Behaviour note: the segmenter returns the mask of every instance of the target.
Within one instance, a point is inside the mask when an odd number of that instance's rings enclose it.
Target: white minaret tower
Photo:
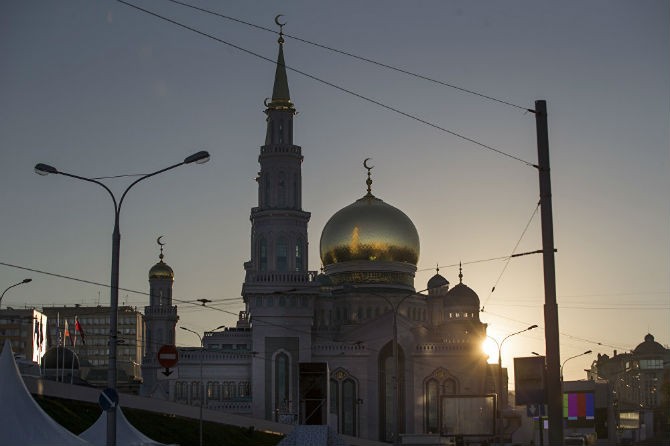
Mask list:
[[[149,270],[150,296],[149,306],[145,306],[145,341],[142,365],[142,373],[143,381],[140,392],[142,395],[168,398],[168,387],[164,388],[158,385],[157,375],[161,370],[157,357],[158,351],[163,345],[175,345],[175,328],[178,320],[177,307],[172,305],[172,288],[174,280],[174,273],[171,267],[163,262],[163,244],[161,240],[162,236],[156,240],[160,247],[159,261]]]
[[[242,294],[252,326],[252,349],[257,353],[252,360],[253,416],[272,420],[298,409],[298,363],[310,360],[311,344],[310,330],[313,322],[313,292],[311,288],[316,273],[307,271],[308,261],[307,227],[311,214],[302,210],[301,147],[294,144],[293,121],[296,111],[290,97],[283,51],[284,38],[280,27],[279,46],[272,98],[265,101],[267,120],[265,144],[260,148],[258,182],[258,205],[251,210],[251,259],[244,264],[246,273]]]

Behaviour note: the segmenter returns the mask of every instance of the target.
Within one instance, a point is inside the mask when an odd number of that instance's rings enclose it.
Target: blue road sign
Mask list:
[[[114,389],[110,388],[105,388],[101,393],[99,399],[99,403],[104,411],[108,411],[114,408],[118,405],[119,399],[118,393]]]
[[[542,417],[546,416],[546,405],[544,404],[528,404],[527,407],[527,416],[533,418]]]

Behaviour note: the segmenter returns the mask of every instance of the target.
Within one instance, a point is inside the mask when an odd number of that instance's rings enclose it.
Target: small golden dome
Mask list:
[[[149,272],[149,279],[174,279],[174,273],[171,267],[169,266],[161,260],[151,268]]]
[[[324,266],[337,263],[359,260],[374,261],[390,261],[417,264],[420,250],[419,238],[416,228],[408,216],[401,211],[368,193],[369,194],[334,214],[326,224],[322,232],[320,243],[320,253],[322,262]]]

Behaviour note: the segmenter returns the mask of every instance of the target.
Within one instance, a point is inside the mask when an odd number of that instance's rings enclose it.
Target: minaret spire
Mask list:
[[[277,15],[275,18],[275,22],[280,28],[278,41],[279,47],[271,102],[267,105],[269,109],[289,110],[295,113],[295,109],[290,99],[290,93],[288,83],[284,58],[283,47],[284,42],[283,27],[287,23],[280,23],[279,18],[283,15]]]

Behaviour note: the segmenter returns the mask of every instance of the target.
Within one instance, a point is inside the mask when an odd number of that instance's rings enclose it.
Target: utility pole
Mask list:
[[[556,288],[551,187],[546,100],[536,100],[535,105],[536,129],[537,139],[540,198],[545,299],[544,311],[547,379],[546,386],[549,426],[549,445],[556,446],[563,444],[562,395],[562,389],[560,377],[560,359],[558,309],[556,299]]]

